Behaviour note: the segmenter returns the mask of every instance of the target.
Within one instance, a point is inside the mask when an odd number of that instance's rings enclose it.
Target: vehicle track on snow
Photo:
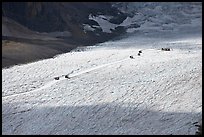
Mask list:
[[[116,64],[121,63],[125,61],[130,60],[130,58],[127,58],[113,62],[101,65],[94,67],[78,72],[74,73],[74,71],[69,72],[71,73],[60,75],[62,76],[58,76],[59,79],[57,80],[53,80],[49,82],[43,86],[39,88],[29,91],[25,92],[21,92],[14,94],[13,94],[2,96],[4,98],[14,96],[21,94],[27,94],[27,93],[39,91],[50,87],[56,83],[62,81],[62,80],[66,80],[67,79],[63,77],[66,76],[68,76],[69,79],[83,74],[88,73],[92,71],[96,70]]]

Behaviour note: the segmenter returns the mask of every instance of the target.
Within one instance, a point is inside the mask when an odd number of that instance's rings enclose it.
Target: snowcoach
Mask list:
[[[133,59],[135,58],[131,55],[130,58]]]
[[[53,79],[58,80],[59,80],[59,77],[56,77]]]

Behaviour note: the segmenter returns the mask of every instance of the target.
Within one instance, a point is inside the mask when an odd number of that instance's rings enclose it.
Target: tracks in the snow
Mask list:
[[[95,70],[109,66],[115,64],[123,62],[128,60],[131,58],[127,58],[117,61],[101,65],[87,69],[79,72],[73,73],[74,71],[71,72],[65,75],[66,74],[64,74],[60,76],[58,76],[53,79],[56,79],[49,82],[48,83],[41,87],[30,91],[17,93],[13,94],[8,94],[10,95],[1,96],[4,98],[14,96],[21,94],[25,94],[27,93],[39,91],[47,88],[52,86],[54,84],[62,80],[65,80],[66,78],[69,79],[83,74],[88,73]]]
[[[115,64],[120,63],[124,61],[129,60],[129,58],[125,58],[127,59],[124,59],[117,61],[105,64],[97,66],[92,68],[86,69],[86,70],[75,73],[73,73],[73,71],[70,73],[66,75],[62,75],[54,78],[60,78],[56,80],[58,80],[62,77],[66,76],[64,77],[67,78],[72,78],[77,76],[80,75],[91,72],[92,71],[105,67]]]

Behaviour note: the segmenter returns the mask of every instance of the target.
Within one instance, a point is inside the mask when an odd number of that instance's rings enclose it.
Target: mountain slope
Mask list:
[[[42,60],[26,64],[18,65],[2,69],[2,134],[36,134],[48,135],[53,134],[68,135],[88,134],[107,135],[123,135],[127,134],[134,135],[194,135],[197,130],[196,124],[202,122],[202,15],[202,3],[158,3],[111,3],[119,12],[111,12],[109,7],[101,13],[101,8],[106,5],[94,4],[94,12],[85,12],[87,8],[92,9],[91,5],[84,3],[80,4],[76,3],[69,5],[65,3],[58,3],[56,9],[63,7],[62,10],[71,9],[70,18],[73,17],[75,22],[71,29],[61,30],[55,30],[55,26],[51,31],[36,32],[35,27],[23,25],[10,17],[5,17],[2,24],[3,28],[2,60],[6,62],[13,61],[9,65],[19,62],[28,62],[33,58],[42,58]],[[34,9],[30,12],[33,20],[40,12],[44,11],[42,7],[48,7],[49,3],[40,6],[30,3]],[[84,15],[76,16],[77,8],[84,8]],[[84,46],[92,39],[91,43],[99,43],[93,46]],[[126,33],[117,39],[111,39],[118,35]],[[52,11],[47,9],[45,13],[40,15],[46,15]],[[168,47],[170,51],[160,50]],[[58,15],[64,13],[59,10]],[[102,42],[111,38],[110,41]],[[7,14],[5,9],[3,15]],[[69,20],[64,16],[64,20]],[[49,27],[56,23],[51,23]],[[75,46],[79,47],[72,50]],[[119,14],[118,18],[115,14]],[[70,53],[60,54],[64,52]],[[59,80],[55,79],[59,76]],[[84,35],[83,39],[79,40]]]
[[[134,34],[138,35],[143,34],[147,35],[151,34],[155,35],[156,31],[158,36],[161,33],[179,33],[184,30],[188,33],[194,31],[201,31],[200,27],[202,26],[202,3],[187,2],[169,3],[141,2],[127,3],[129,2],[121,2],[117,3],[111,2],[104,2],[100,3],[96,2],[38,2],[2,2],[2,39],[4,40],[11,41],[10,44],[18,42],[19,43],[31,45],[35,49],[42,52],[34,53],[29,50],[24,50],[15,44],[11,45],[10,46],[9,50],[3,48],[8,48],[4,44],[2,48],[4,52],[2,57],[3,67],[8,67],[12,65],[34,61],[44,58],[50,58],[57,54],[69,52],[69,51],[78,47],[88,46],[114,39]],[[55,51],[53,53],[53,46],[48,46],[57,44],[54,48]],[[48,49],[45,54],[43,52],[47,47]],[[46,45],[42,50],[41,45]],[[189,28],[189,31],[184,28]],[[29,49],[29,46],[25,47]],[[26,56],[31,55],[32,57]],[[23,55],[25,59],[22,58]]]
[[[99,15],[111,15],[116,17],[115,20],[122,17],[123,19],[127,16],[115,8],[111,7],[111,3],[93,3],[95,2],[87,3],[76,2],[71,3],[67,2],[2,2],[2,39],[4,40],[11,41],[10,46],[9,50],[5,49],[8,46],[3,45],[3,58],[2,60],[3,64],[2,67],[8,67],[16,64],[39,60],[39,59],[53,57],[54,55],[67,52],[79,46],[92,45],[96,43],[103,42],[110,39],[123,34],[126,31],[119,28],[119,30],[115,30],[110,33],[103,32],[96,22],[88,18],[90,14]],[[16,42],[22,43],[22,45],[29,44],[26,48],[30,50],[25,50],[15,44],[11,45],[11,44]],[[93,31],[87,30],[87,25],[88,27],[92,24],[97,26]],[[41,51],[36,54],[34,49],[32,53],[29,45],[32,45],[32,48],[37,49],[37,51]],[[53,45],[57,43],[54,50],[48,45]],[[41,45],[46,45],[42,50]],[[41,52],[47,49],[45,53]],[[39,40],[37,44],[35,40]],[[20,50],[15,50],[18,48]]]
[[[164,38],[153,38],[147,37],[140,38],[130,37],[121,40],[103,43],[99,47],[93,48],[83,52],[72,52],[61,55],[53,59],[48,59],[28,64],[12,67],[8,69],[2,69],[2,134],[93,134],[112,134],[157,135],[193,135],[197,129],[193,124],[201,120],[202,114],[202,43],[201,37],[195,37],[192,35],[187,37],[179,38],[168,37],[168,39]],[[134,46],[124,49],[124,46],[117,45],[121,43],[127,46],[132,42]],[[172,49],[171,51],[162,51],[160,47],[168,47]],[[65,74],[69,74],[70,79],[63,78]],[[63,76],[58,80],[53,79],[57,76]],[[142,50],[141,56],[138,56],[138,50]],[[143,39],[145,39],[146,44],[142,45]],[[133,54],[134,60],[128,57]],[[113,45],[108,47],[106,45]]]

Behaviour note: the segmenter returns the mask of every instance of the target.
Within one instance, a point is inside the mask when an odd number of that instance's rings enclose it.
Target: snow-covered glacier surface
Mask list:
[[[137,28],[144,31],[134,32],[119,40],[105,42],[92,47],[88,47],[82,52],[75,52],[75,51],[57,56],[55,58],[47,59],[27,64],[10,67],[2,70],[2,134],[41,134],[45,135],[56,134],[86,134],[105,134],[116,135],[120,134],[143,135],[193,135],[196,131],[195,123],[201,121],[202,117],[202,52],[201,17],[188,25],[180,25],[169,32],[155,31],[157,29]],[[170,51],[164,51],[160,48],[170,48]],[[59,77],[59,80],[55,80],[54,77]],[[67,73],[69,78],[64,78]],[[161,7],[156,7],[158,11]],[[142,53],[138,55],[140,49]],[[133,59],[129,58],[133,55]]]
[[[109,42],[114,48],[107,48],[108,42],[98,48],[94,48],[83,52],[72,52],[60,55],[52,59],[48,59],[24,65],[16,66],[6,69],[2,69],[2,134],[195,134],[196,128],[193,123],[201,120],[202,104],[202,61],[201,57],[202,53],[202,41],[201,37],[195,38],[172,39],[168,41],[163,39],[159,40],[151,39],[146,38],[146,42],[143,47],[139,46],[129,46],[135,39],[132,37],[114,42]],[[120,41],[129,48],[123,48],[117,47]],[[170,47],[172,51],[162,51],[160,47]],[[63,78],[65,74],[69,74],[70,79]],[[59,80],[53,80],[56,76],[61,76]],[[141,56],[138,56],[138,50],[142,50]],[[131,54],[135,59],[129,58]],[[138,41],[134,41],[136,45]],[[150,46],[154,42],[154,46]]]

